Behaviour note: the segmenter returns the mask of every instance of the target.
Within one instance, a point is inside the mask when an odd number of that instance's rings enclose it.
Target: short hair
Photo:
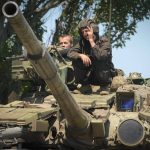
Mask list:
[[[71,35],[67,34],[62,34],[64,35],[60,35],[59,38],[60,40],[60,38],[69,37],[70,39],[70,43],[73,44],[73,37]]]

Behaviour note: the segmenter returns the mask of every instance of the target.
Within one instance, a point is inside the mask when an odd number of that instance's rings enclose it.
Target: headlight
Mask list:
[[[135,146],[139,144],[143,139],[145,134],[143,125],[139,120],[133,119],[127,119],[123,121],[119,124],[117,131],[117,134],[121,143],[127,146]]]

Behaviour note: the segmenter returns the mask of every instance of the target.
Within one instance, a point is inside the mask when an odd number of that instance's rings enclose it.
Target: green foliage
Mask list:
[[[79,22],[82,18],[89,18],[95,20],[95,22],[99,24],[99,23],[103,25],[104,29],[104,34],[110,36],[111,40],[113,47],[121,47],[125,46],[125,42],[131,38],[136,32],[136,27],[138,22],[142,21],[145,19],[149,19],[150,15],[150,1],[148,0],[143,0],[145,1],[139,0],[100,0],[102,1],[96,0],[84,0],[86,1],[78,0],[76,1],[74,0],[70,1],[69,1],[67,6],[63,11],[60,17],[58,18],[56,26],[56,32],[55,32],[53,41],[56,42],[60,34],[73,34],[76,38],[77,34],[77,26]],[[102,33],[100,29],[100,31],[100,36]],[[111,35],[109,34],[110,30],[111,31]]]

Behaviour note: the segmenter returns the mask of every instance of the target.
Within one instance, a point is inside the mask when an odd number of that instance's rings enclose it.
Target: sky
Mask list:
[[[122,69],[124,72],[126,77],[128,77],[130,72],[137,72],[141,73],[143,78],[150,78],[150,20],[146,20],[142,22],[140,22],[138,23],[135,35],[132,36],[130,40],[126,41],[126,46],[122,48],[117,48],[119,49],[114,48],[112,49],[113,57],[112,61],[113,61],[115,68]],[[51,33],[53,32],[51,31],[55,31],[55,19],[59,17],[61,11],[57,11],[61,9],[61,7],[56,9],[57,8],[52,9],[48,15],[44,18],[47,18],[47,21],[45,22],[45,26],[47,30],[44,35],[43,38],[43,42],[48,46],[50,43],[52,39]],[[48,38],[51,37],[50,39]]]
[[[119,68],[124,70],[126,76],[128,76],[130,72],[138,72],[142,74],[142,77],[146,78],[150,78],[150,20],[146,20],[137,24],[137,34],[136,32],[134,36],[132,36],[130,40],[126,41],[126,46],[121,49],[122,48],[115,49],[114,47],[113,50],[113,62],[116,68]]]

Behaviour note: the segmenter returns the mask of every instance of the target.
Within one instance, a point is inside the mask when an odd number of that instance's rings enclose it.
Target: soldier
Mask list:
[[[66,83],[69,89],[72,90],[75,88],[74,83],[74,73],[72,65],[72,62],[68,59],[67,54],[70,49],[73,45],[73,38],[72,36],[68,34],[65,34],[60,36],[59,35],[57,47],[56,45],[50,45],[48,49],[49,50],[51,55],[53,56],[53,61],[54,59],[55,65],[59,68],[59,72],[60,76],[64,83]],[[48,91],[50,91],[50,88],[49,90],[47,86],[46,89]]]
[[[103,37],[99,38],[99,28],[92,20],[84,19],[79,23],[79,29],[80,39],[79,43],[72,48],[71,49],[68,53],[68,56],[73,62],[74,69],[76,82],[81,84],[83,86],[80,88],[80,92],[83,93],[87,94],[92,92],[92,90],[90,84],[99,85],[100,85],[100,94],[108,94],[109,92],[109,87],[112,81],[113,76],[115,76],[115,71],[114,66],[112,62],[112,52],[110,44],[107,38]]]
[[[71,83],[66,85],[68,86],[68,87],[71,91],[75,89],[76,87],[76,85],[74,83],[74,73],[72,65],[72,62],[68,59],[67,54],[70,49],[73,45],[73,38],[72,36],[68,34],[63,34],[65,35],[61,35],[59,38],[59,46],[62,48],[64,48],[59,51],[59,52],[61,55],[65,60],[66,61],[68,70],[67,71],[67,78],[66,76],[67,80],[67,83]]]

